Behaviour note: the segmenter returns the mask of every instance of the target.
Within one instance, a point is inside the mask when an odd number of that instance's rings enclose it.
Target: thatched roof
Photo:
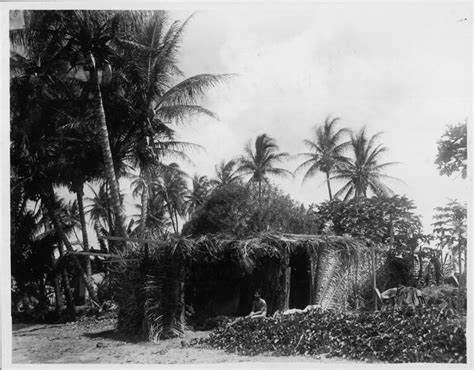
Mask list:
[[[236,239],[226,234],[211,234],[193,238],[173,236],[164,241],[149,241],[150,247],[150,254],[158,257],[164,253],[174,255],[179,258],[198,263],[208,262],[206,263],[218,262],[226,256],[233,259],[247,270],[251,270],[256,260],[261,257],[268,257],[284,261],[291,253],[300,250],[305,250],[309,255],[313,255],[324,249],[333,249],[345,260],[354,259],[367,250],[366,241],[348,236],[324,235],[310,235],[275,233],[260,233],[246,239]]]

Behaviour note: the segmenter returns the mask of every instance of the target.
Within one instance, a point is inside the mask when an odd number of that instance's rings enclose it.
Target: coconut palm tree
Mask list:
[[[97,133],[101,148],[105,171],[111,198],[111,207],[113,211],[115,224],[114,228],[120,236],[126,236],[124,217],[120,205],[120,199],[119,186],[112,157],[107,124],[102,95],[102,86],[105,82],[107,73],[111,72],[113,59],[118,57],[113,47],[113,41],[117,36],[120,13],[108,11],[101,11],[73,10],[61,12],[64,22],[60,29],[65,35],[67,42],[61,52],[77,72],[84,72],[87,78],[92,99],[93,114],[96,119]]]
[[[187,194],[184,197],[185,200],[184,205],[186,209],[188,216],[192,215],[204,202],[209,192],[210,184],[207,176],[200,176],[195,174],[192,179],[192,188],[188,190]]]
[[[148,209],[149,209],[146,222],[146,232],[145,237],[155,239],[165,239],[172,226],[171,222],[168,216],[165,202],[161,195],[156,192],[151,187],[148,200]],[[134,215],[132,220],[136,220],[137,226],[131,231],[130,235],[134,237],[140,237],[140,228],[143,223],[141,219],[143,213],[141,210],[143,204],[135,204],[136,207],[140,213]]]
[[[185,209],[184,206],[184,197],[188,191],[186,179],[185,179],[188,175],[180,169],[178,164],[174,163],[163,167],[159,177],[155,182],[153,187],[154,191],[158,195],[163,199],[172,225],[174,233],[178,233],[179,229],[179,221],[178,217],[184,216]]]
[[[192,116],[200,114],[215,117],[213,113],[197,104],[208,89],[213,87],[226,77],[208,74],[193,76],[175,84],[176,80],[184,76],[178,66],[177,59],[183,32],[188,21],[182,22],[176,21],[169,25],[165,11],[140,11],[129,13],[127,27],[131,37],[116,40],[127,62],[123,69],[127,82],[125,90],[133,112],[132,124],[120,144],[123,148],[128,146],[131,150],[124,156],[140,169],[140,175],[147,184],[151,181],[151,169],[161,162],[166,151],[189,148],[189,144],[174,142],[174,130],[168,126],[173,123],[180,123]],[[142,212],[141,219],[142,224],[141,229],[143,234],[148,212],[147,201],[150,191],[144,186],[141,193]]]
[[[72,247],[68,240],[64,227],[58,215],[58,209],[55,199],[54,186],[62,183],[61,173],[70,163],[61,156],[62,150],[69,139],[60,134],[59,129],[64,123],[62,115],[65,101],[69,104],[65,94],[64,82],[59,78],[65,69],[65,62],[56,57],[60,44],[53,36],[52,40],[39,33],[37,29],[38,18],[34,18],[35,22],[31,22],[32,27],[17,32],[11,31],[12,41],[17,40],[18,42],[11,52],[11,113],[12,141],[11,145],[12,165],[14,172],[26,189],[27,199],[40,199],[46,207],[48,217],[53,221],[55,230],[62,242],[72,251]],[[72,260],[83,276],[85,284],[93,300],[96,300],[96,295],[90,278],[79,262],[77,256],[71,256]]]
[[[130,151],[127,160],[132,162],[132,167],[141,169],[139,175],[131,175],[134,179],[131,185],[133,190],[131,194],[135,197],[140,196],[141,200],[140,207],[141,213],[138,219],[139,223],[138,231],[141,238],[146,237],[146,225],[149,223],[148,216],[155,211],[150,208],[154,199],[150,198],[153,194],[153,188],[157,186],[159,178],[163,171],[167,171],[167,166],[160,161],[171,158],[181,159],[192,164],[190,159],[184,151],[187,149],[195,148],[200,149],[201,147],[195,144],[173,140],[174,133],[168,132],[172,130],[166,128],[166,132],[154,135],[154,148],[147,146]],[[154,223],[155,226],[160,223]]]
[[[113,40],[118,36],[120,12],[104,11],[68,10],[66,11],[32,11],[25,14],[25,29],[11,31],[11,40],[21,46],[42,44],[46,60],[53,66],[50,70],[56,79],[67,80],[76,80],[78,84],[78,93],[87,99],[91,98],[91,110],[94,121],[97,137],[100,143],[104,165],[105,172],[108,182],[112,200],[112,209],[115,215],[116,229],[121,236],[126,236],[120,205],[119,189],[113,162],[102,95],[102,86],[106,81],[112,70],[112,61],[118,57],[113,46]]]
[[[336,130],[336,125],[340,118],[335,118],[331,119],[328,115],[325,120],[324,125],[315,128],[314,136],[314,140],[305,139],[304,144],[311,151],[297,155],[307,159],[299,165],[295,172],[307,169],[303,179],[303,183],[318,172],[323,172],[326,176],[326,180],[330,201],[333,198],[330,183],[330,175],[337,166],[343,159],[342,155],[349,142],[341,142],[344,134],[348,133],[348,129],[344,128]]]
[[[216,187],[221,187],[230,184],[238,183],[241,179],[236,169],[237,161],[235,160],[226,161],[222,160],[219,164],[215,166],[216,177],[210,180],[211,186]]]
[[[255,143],[254,152],[250,143],[245,146],[245,155],[240,157],[238,171],[241,176],[250,175],[249,183],[256,183],[258,187],[258,194],[259,206],[261,203],[263,190],[262,186],[269,183],[268,175],[277,176],[294,176],[291,172],[283,168],[275,167],[276,164],[289,157],[289,153],[278,152],[278,146],[273,138],[270,137],[266,134],[262,134],[257,137]]]
[[[381,144],[375,144],[381,133],[378,133],[369,138],[364,127],[357,133],[351,134],[350,149],[352,150],[353,158],[347,158],[336,168],[335,173],[332,179],[348,181],[335,195],[336,198],[343,196],[345,201],[353,197],[356,199],[363,197],[367,197],[369,191],[377,195],[389,196],[395,193],[381,181],[386,179],[399,180],[385,174],[384,170],[388,167],[398,162],[390,162],[380,163],[380,157],[389,149]]]

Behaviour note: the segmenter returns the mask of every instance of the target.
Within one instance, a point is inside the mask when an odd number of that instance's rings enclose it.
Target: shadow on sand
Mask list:
[[[108,339],[112,340],[125,342],[130,343],[142,343],[147,341],[137,335],[131,335],[119,332],[114,329],[105,330],[100,332],[88,333],[84,333],[83,336],[93,339]]]

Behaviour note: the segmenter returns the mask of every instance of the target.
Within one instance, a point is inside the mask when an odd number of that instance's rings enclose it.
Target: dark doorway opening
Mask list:
[[[309,270],[310,268],[308,254],[304,251],[297,251],[291,255],[290,262],[291,272],[290,287],[289,308],[295,308],[304,309],[309,304],[310,298],[310,294],[309,290],[310,286],[310,274]]]
[[[240,283],[242,274],[238,266],[227,260],[216,263],[193,265],[188,273],[185,289],[186,304],[192,304],[194,310],[198,316],[209,317],[223,315],[235,315],[238,311],[240,304]]]

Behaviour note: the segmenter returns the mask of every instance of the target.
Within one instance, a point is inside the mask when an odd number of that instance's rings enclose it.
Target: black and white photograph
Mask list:
[[[2,164],[4,184],[2,193],[1,368],[11,369],[31,365],[115,364],[220,366],[226,368],[353,367],[385,365],[472,367],[472,257],[472,168],[468,163],[472,146],[472,3],[443,1],[405,2],[315,2],[200,2],[127,3],[9,2],[2,5]]]

